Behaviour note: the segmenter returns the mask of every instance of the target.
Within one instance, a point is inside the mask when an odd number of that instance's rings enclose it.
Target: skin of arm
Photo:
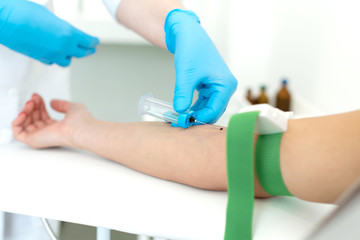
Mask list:
[[[117,20],[122,24],[131,29],[155,45],[159,46],[167,51],[167,47],[165,41],[165,37],[164,26],[166,17],[169,12],[174,9],[186,9],[179,1],[175,0],[122,0],[117,9],[116,16]]]
[[[187,129],[175,128],[166,123],[154,122],[126,123],[116,123],[100,121],[93,118],[83,105],[59,100],[52,101],[51,106],[56,110],[66,114],[64,120],[57,122],[48,116],[43,101],[39,95],[34,94],[17,118],[13,121],[13,131],[16,139],[36,148],[63,146],[75,147],[85,149],[144,173],[167,180],[181,183],[200,188],[214,190],[227,190],[226,163],[226,130],[222,131],[206,126],[198,126]],[[288,131],[283,134],[280,149],[280,157],[281,169],[285,184],[290,192],[295,196],[304,200],[322,202],[334,202],[360,175],[360,127],[358,123],[360,119],[360,111],[324,117],[295,120],[290,120]],[[255,195],[260,198],[269,196],[261,187],[255,175]]]
[[[285,183],[288,189],[293,195],[305,200],[330,203],[334,202],[360,175],[360,110],[357,111],[321,117],[300,119],[289,121],[288,130],[283,136],[281,143],[280,158],[282,173]]]

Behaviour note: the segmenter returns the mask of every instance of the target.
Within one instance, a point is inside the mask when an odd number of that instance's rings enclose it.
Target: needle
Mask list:
[[[196,123],[194,122],[199,123],[205,125],[207,125],[215,128],[221,130],[223,130],[223,127],[219,127],[211,124],[207,124],[199,121],[195,119],[196,118],[192,116],[189,118],[189,122],[192,123]]]
[[[208,124],[198,121],[199,120],[195,120],[196,123],[200,123],[201,124],[210,126],[216,128],[220,130],[223,130],[223,127],[219,127],[211,124]]]

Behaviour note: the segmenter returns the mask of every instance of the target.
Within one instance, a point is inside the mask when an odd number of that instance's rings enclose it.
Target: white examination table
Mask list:
[[[227,193],[202,190],[148,176],[116,163],[83,151],[61,148],[42,150],[35,150],[20,143],[14,143],[0,146],[0,210],[10,212],[36,216],[89,225],[103,227],[126,232],[173,239],[222,239],[224,233],[227,197]],[[316,204],[307,202],[288,197],[278,197],[264,200],[256,200],[254,218],[254,239],[301,239],[334,209],[334,205]]]

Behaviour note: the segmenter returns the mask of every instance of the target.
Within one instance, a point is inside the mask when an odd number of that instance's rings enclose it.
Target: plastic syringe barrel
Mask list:
[[[150,115],[163,120],[177,124],[179,115],[177,112],[175,112],[171,104],[167,102],[154,98],[152,94],[150,93],[141,97],[138,106],[138,112],[140,116],[144,115],[145,114]]]
[[[168,122],[174,123],[172,125],[176,127],[188,128],[190,126],[194,125],[194,121],[189,120],[193,117],[193,112],[189,111],[184,113],[177,113],[173,108],[172,104],[152,97],[154,96],[150,93],[141,97],[138,106],[138,112],[140,116],[145,114],[150,115]]]

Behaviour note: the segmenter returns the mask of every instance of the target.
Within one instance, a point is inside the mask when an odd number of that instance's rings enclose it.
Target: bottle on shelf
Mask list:
[[[248,88],[247,91],[246,95],[246,99],[248,100],[250,104],[254,104],[254,100],[252,96],[252,92],[250,88]]]
[[[268,97],[266,93],[266,86],[262,85],[264,86],[261,86],[261,92],[256,102],[257,104],[261,104],[268,103],[269,101]]]
[[[286,79],[283,79],[282,82],[282,86],[278,93],[277,92],[276,101],[276,107],[283,111],[290,111],[290,107],[291,97],[289,92],[287,88],[287,84],[288,84]]]

